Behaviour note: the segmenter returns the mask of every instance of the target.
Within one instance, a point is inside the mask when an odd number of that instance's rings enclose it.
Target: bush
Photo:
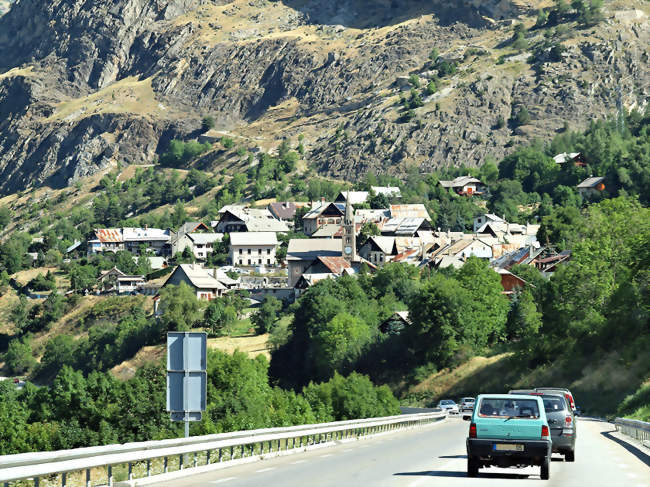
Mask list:
[[[522,126],[527,124],[531,121],[531,117],[526,107],[524,106],[519,109],[519,110],[514,117],[513,121],[516,126]]]
[[[226,149],[230,149],[234,146],[234,142],[232,138],[230,138],[223,136],[220,141],[221,145]]]
[[[33,358],[31,345],[29,339],[26,338],[22,340],[15,339],[10,342],[8,349],[5,355],[5,359],[6,365],[13,374],[20,375],[30,372],[37,363],[35,359]]]
[[[648,422],[650,419],[650,382],[646,382],[633,394],[626,397],[623,402],[619,405],[617,413],[618,415]]]
[[[211,116],[207,116],[202,119],[202,131],[205,132],[214,128],[215,126],[215,121],[213,117]]]

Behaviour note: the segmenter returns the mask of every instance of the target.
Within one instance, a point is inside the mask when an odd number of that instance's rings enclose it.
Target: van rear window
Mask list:
[[[511,417],[525,419],[537,419],[540,415],[537,401],[532,399],[514,399],[482,398],[478,414],[479,417]]]
[[[559,398],[543,398],[545,412],[557,412],[565,410],[565,403],[563,399],[558,397]]]

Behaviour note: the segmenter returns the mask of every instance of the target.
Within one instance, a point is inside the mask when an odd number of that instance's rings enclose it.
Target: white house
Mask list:
[[[289,228],[285,222],[274,218],[270,211],[266,208],[261,209],[257,208],[251,208],[238,205],[228,205],[219,210],[220,218],[217,222],[213,222],[212,225],[220,233],[249,232],[288,232]]]
[[[276,266],[276,251],[278,244],[277,236],[275,232],[235,232],[230,234],[230,258],[232,265],[241,266]]]
[[[475,233],[479,231],[480,228],[487,223],[506,223],[506,221],[496,215],[492,214],[484,214],[474,218],[473,229]]]
[[[216,271],[212,269],[206,269],[198,264],[180,264],[173,272],[165,282],[162,287],[170,285],[180,285],[183,281],[190,286],[194,291],[198,299],[209,300],[222,296],[229,288],[215,277]]]
[[[219,233],[191,233],[186,236],[194,255],[197,259],[204,260],[212,253],[217,245],[223,238],[223,234]]]
[[[474,194],[481,194],[485,192],[486,188],[484,184],[479,179],[469,176],[461,176],[451,180],[440,180],[439,183],[442,187],[451,189],[458,194],[470,196]]]

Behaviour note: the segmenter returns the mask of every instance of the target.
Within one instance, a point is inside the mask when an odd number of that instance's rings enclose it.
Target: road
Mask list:
[[[317,486],[392,486],[416,487],[437,486],[505,486],[540,485],[539,467],[520,469],[480,469],[478,478],[470,479],[466,477],[465,440],[469,423],[457,418],[451,418],[447,421],[423,429],[391,434],[317,450],[238,466],[156,485],[175,487],[227,487],[262,486],[266,487]],[[575,463],[565,463],[561,456],[555,454],[551,466],[551,479],[544,484],[549,486],[628,487],[650,487],[650,461],[642,455],[636,456],[610,434],[616,429],[610,424],[594,420],[580,419],[578,425],[578,434]]]

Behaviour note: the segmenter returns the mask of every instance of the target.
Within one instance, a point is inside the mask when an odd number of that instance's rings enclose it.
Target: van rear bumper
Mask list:
[[[545,440],[517,440],[495,439],[482,439],[468,438],[466,443],[468,456],[475,457],[497,457],[524,458],[543,458],[551,456],[552,445],[551,441]],[[502,444],[517,445],[523,445],[523,451],[499,450],[495,450],[495,445],[504,445]]]

